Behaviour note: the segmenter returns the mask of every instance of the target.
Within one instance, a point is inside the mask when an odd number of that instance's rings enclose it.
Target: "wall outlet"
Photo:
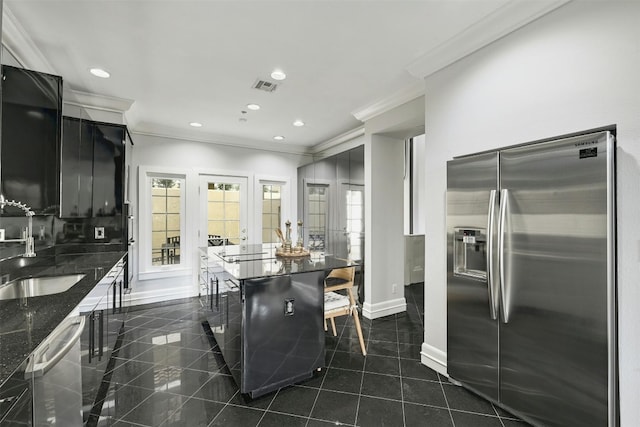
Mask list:
[[[105,234],[104,227],[95,227],[94,231],[94,235],[95,239],[105,239]]]
[[[5,229],[0,229],[0,241],[4,241],[5,239]]]
[[[391,288],[392,290],[392,294],[396,294],[397,290],[397,284],[393,283]]]

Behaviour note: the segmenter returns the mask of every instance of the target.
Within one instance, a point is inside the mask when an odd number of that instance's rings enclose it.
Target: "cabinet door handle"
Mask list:
[[[91,363],[94,356],[95,346],[95,312],[91,312],[89,316],[89,343],[88,362]]]
[[[220,311],[219,310],[219,294],[220,296],[219,287],[219,280],[217,276],[216,279],[216,310]]]
[[[213,294],[214,278],[211,278],[209,282],[208,290],[208,294],[209,306],[210,310],[213,310]]]
[[[112,310],[112,314],[115,314],[116,312],[116,295],[117,291],[116,282],[114,282],[113,285],[113,295]]]
[[[99,347],[98,354],[99,360],[101,359],[103,355],[104,343],[104,310],[100,310],[99,337]]]

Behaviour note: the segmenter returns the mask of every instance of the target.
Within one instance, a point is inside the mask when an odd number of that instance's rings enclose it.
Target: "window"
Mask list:
[[[191,262],[190,254],[192,253],[187,237],[188,236],[186,222],[189,218],[186,211],[187,177],[186,172],[177,169],[167,168],[158,169],[145,166],[139,166],[139,187],[138,191],[140,204],[138,211],[139,216],[138,225],[139,232],[138,237],[139,247],[138,280],[144,280],[183,275],[188,269]]]
[[[155,266],[180,263],[180,252],[182,189],[182,182],[178,179],[163,177],[152,178],[151,179],[151,208],[152,220],[151,237],[152,241],[151,248],[151,264]]]
[[[281,213],[282,215],[282,185],[278,184],[262,184],[262,243],[277,243],[279,240],[276,235],[275,230],[281,226],[282,222]]]

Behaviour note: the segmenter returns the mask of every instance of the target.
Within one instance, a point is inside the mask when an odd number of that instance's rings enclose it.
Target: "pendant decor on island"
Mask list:
[[[281,257],[297,258],[298,257],[305,257],[310,255],[309,251],[303,247],[303,238],[302,236],[303,232],[302,227],[303,223],[301,219],[297,221],[298,228],[297,232],[298,236],[296,245],[292,247],[291,230],[291,223],[288,219],[285,224],[286,226],[286,237],[278,227],[275,231],[282,244],[276,248],[276,256]]]

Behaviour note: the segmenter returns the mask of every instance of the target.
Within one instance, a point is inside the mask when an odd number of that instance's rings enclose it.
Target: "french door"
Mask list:
[[[223,175],[200,175],[200,209],[199,246],[235,245],[247,243],[248,232],[247,228],[248,190],[247,178]]]

